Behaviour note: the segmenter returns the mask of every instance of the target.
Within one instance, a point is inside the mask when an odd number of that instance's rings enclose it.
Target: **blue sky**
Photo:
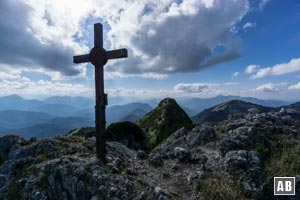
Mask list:
[[[300,101],[300,1],[296,0],[283,1],[277,0],[187,0],[180,1],[170,0],[153,1],[149,0],[111,1],[93,0],[89,1],[79,0],[75,1],[67,0],[63,1],[3,0],[0,4],[1,9],[0,20],[0,95],[18,94],[28,98],[41,98],[54,95],[64,95],[94,97],[94,70],[91,64],[76,65],[72,63],[72,56],[89,52],[93,45],[93,24],[99,22],[104,25],[104,47],[108,50],[118,48],[128,48],[129,58],[109,62],[105,67],[105,91],[111,96],[124,96],[133,98],[194,97],[204,98],[219,95],[231,95],[248,96],[260,98]]]

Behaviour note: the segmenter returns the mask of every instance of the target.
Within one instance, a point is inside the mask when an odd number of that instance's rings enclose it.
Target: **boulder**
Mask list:
[[[232,122],[227,123],[225,126],[225,131],[228,132],[229,130],[233,130],[246,124],[247,122],[247,120],[243,118],[241,118],[236,120],[235,120]]]
[[[238,140],[237,139],[225,138],[223,139],[218,143],[218,147],[221,155],[223,158],[227,152],[236,150],[243,149],[245,148],[245,144],[244,144]]]
[[[16,135],[5,135],[7,136],[0,137],[0,160],[5,161],[6,160],[8,159],[8,156],[11,149],[15,144],[17,144],[20,139],[20,137]],[[1,164],[1,161],[0,162]]]
[[[191,134],[188,135],[187,140],[188,144],[192,147],[195,147],[206,144],[206,143],[214,141],[217,139],[217,136],[215,132],[215,129],[207,123],[205,123],[198,126],[197,126],[192,130]]]
[[[164,158],[168,159],[169,158],[175,158],[174,152],[175,154],[175,148],[179,148],[188,149],[189,147],[188,142],[187,144],[186,138],[188,134],[188,132],[186,128],[182,127],[176,131],[171,135],[162,143],[153,150],[152,153],[157,154],[161,157]]]
[[[175,147],[174,150],[174,154],[176,159],[180,162],[189,162],[190,160],[190,152],[186,149],[179,147]]]
[[[241,186],[246,196],[248,196],[251,198],[257,198],[262,196],[262,191],[260,187],[262,183],[263,179],[263,173],[264,165],[262,157],[258,152],[255,151],[239,150],[237,151],[231,151],[226,153],[224,161],[224,171],[231,175],[240,175],[240,180]]]

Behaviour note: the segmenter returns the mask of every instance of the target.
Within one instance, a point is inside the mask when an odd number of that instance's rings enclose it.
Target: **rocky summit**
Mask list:
[[[300,195],[300,123],[283,110],[277,112],[249,113],[233,115],[221,122],[209,123],[203,123],[190,130],[185,127],[181,127],[169,135],[149,153],[139,149],[125,147],[129,143],[108,142],[107,149],[107,165],[101,166],[95,156],[95,137],[86,137],[85,132],[81,130],[80,134],[72,134],[39,140],[26,140],[18,136],[12,135],[5,136],[0,138],[0,199],[67,200],[87,199],[96,200],[108,199],[117,200],[152,200],[156,199],[163,200],[173,199],[177,200],[260,199],[297,199]],[[296,196],[273,196],[273,176],[291,176],[296,177]],[[162,109],[169,104],[168,100],[158,106]]]
[[[166,98],[161,101],[156,108],[151,111],[145,115],[142,119],[140,119],[137,123],[142,129],[146,134],[148,138],[150,147],[152,149],[159,144],[170,135],[179,128],[184,127],[188,129],[192,128],[192,121],[182,108],[178,105],[175,99],[170,98]]]

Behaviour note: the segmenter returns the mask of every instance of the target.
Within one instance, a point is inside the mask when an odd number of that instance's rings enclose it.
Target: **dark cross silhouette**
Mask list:
[[[90,62],[94,65],[95,69],[95,79],[96,99],[95,114],[96,136],[96,150],[97,156],[103,164],[106,164],[106,152],[105,131],[106,127],[105,112],[105,108],[107,104],[107,94],[104,93],[104,81],[103,70],[104,66],[110,58],[111,59],[124,58],[128,56],[127,53],[127,49],[122,49],[107,51],[103,48],[103,28],[102,24],[98,23],[94,25],[94,46],[91,50],[89,54],[82,55],[73,57],[73,63],[83,63]]]

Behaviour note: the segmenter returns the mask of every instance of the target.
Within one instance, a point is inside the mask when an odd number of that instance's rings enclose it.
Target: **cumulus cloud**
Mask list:
[[[206,92],[210,89],[214,87],[220,86],[218,85],[220,84],[210,83],[180,83],[174,86],[174,91],[180,92],[195,93],[199,93]]]
[[[264,84],[260,86],[259,86],[254,90],[260,92],[264,92],[273,93],[278,92],[280,91],[280,87],[285,85],[288,83],[284,83],[285,82],[281,83],[270,83]]]
[[[247,74],[251,74],[256,72],[256,70],[257,72],[260,67],[259,65],[250,65],[248,66],[247,67],[245,70],[246,75]]]
[[[254,79],[262,78],[267,76],[271,76],[287,74],[296,72],[300,72],[300,58],[296,58],[298,59],[291,59],[289,62],[285,63],[278,64],[271,67],[262,68],[258,70],[257,71],[257,72],[249,78]]]
[[[247,12],[249,6],[246,0],[237,1],[227,0],[205,1],[185,0],[180,3],[172,1],[158,1],[156,2],[144,0],[145,1],[131,3],[119,13],[119,18],[108,19],[108,24],[112,27],[108,34],[111,47],[118,47],[124,45],[129,49],[129,58],[116,63],[112,66],[107,67],[107,70],[114,71],[120,71],[124,73],[147,73],[149,72],[163,74],[167,74],[179,72],[190,72],[204,69],[211,66],[237,58],[240,54],[234,36],[231,30]],[[214,48],[220,45],[226,50],[219,54],[214,54]]]
[[[289,86],[288,89],[291,90],[300,90],[300,82],[294,85]]]
[[[72,65],[72,58],[75,49],[82,49],[77,43],[72,40],[72,31],[68,33],[68,27],[73,26],[72,22],[69,26],[60,27],[59,25],[47,23],[47,19],[45,6],[33,7],[31,5],[39,5],[39,3],[35,4],[30,1],[26,2],[19,0],[2,0],[0,3],[1,12],[0,25],[0,63],[19,67],[42,68],[52,71],[57,71],[66,76],[78,75],[81,71]],[[53,22],[57,23],[58,19]],[[64,21],[63,19],[59,19],[60,21]]]
[[[248,22],[244,24],[242,28],[245,30],[248,29],[256,27],[256,23]]]
[[[46,70],[58,72],[65,76],[74,76],[86,72],[80,67],[76,67],[72,63],[72,55],[82,53],[88,53],[89,49],[86,45],[93,34],[86,31],[86,23],[99,18],[110,28],[105,31],[105,47],[111,49],[126,47],[129,52],[129,58],[118,61],[110,61],[105,69],[112,74],[119,74],[160,75],[181,72],[190,72],[204,69],[214,65],[232,60],[239,57],[239,49],[235,37],[235,33],[231,31],[249,10],[249,2],[245,0],[216,0],[212,1],[202,0],[184,0],[180,2],[172,0],[160,0],[156,1],[148,0],[116,1],[93,0],[89,1],[81,0],[74,1],[70,0],[37,1],[33,0],[1,0],[0,5],[1,10],[0,29],[0,63],[22,67],[39,68]],[[225,50],[218,54],[213,50],[218,46],[222,46]]]

